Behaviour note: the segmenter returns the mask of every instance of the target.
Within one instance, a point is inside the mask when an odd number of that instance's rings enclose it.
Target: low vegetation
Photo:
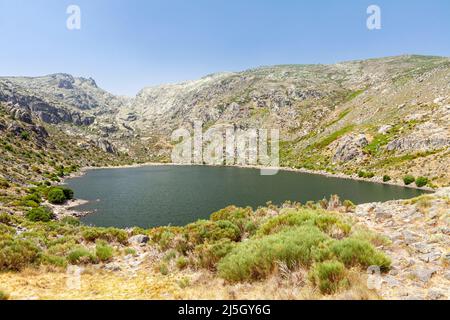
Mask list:
[[[152,241],[166,254],[161,264],[158,265],[158,271],[163,274],[169,274],[172,267],[181,270],[188,267],[210,270],[228,282],[252,282],[266,279],[277,271],[281,262],[289,270],[303,269],[310,270],[310,282],[319,288],[322,293],[327,294],[333,293],[350,285],[347,273],[350,268],[364,270],[371,266],[376,265],[386,272],[390,266],[390,259],[375,247],[381,243],[387,243],[386,239],[370,231],[357,228],[341,214],[323,209],[321,203],[308,203],[307,205],[291,204],[283,209],[275,209],[279,213],[274,216],[269,215],[271,208],[261,208],[255,211],[248,208],[229,207],[212,214],[210,220],[204,220],[182,227],[160,227],[148,231]],[[340,206],[345,210],[352,207],[349,202]]]

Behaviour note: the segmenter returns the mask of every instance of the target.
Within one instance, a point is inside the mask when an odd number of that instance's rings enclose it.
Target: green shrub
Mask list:
[[[170,250],[164,255],[163,260],[167,262],[168,262],[172,260],[177,257],[177,252],[174,250]]]
[[[406,175],[403,179],[405,185],[409,185],[415,181],[415,177],[411,175]]]
[[[372,266],[379,266],[383,270],[389,269],[391,262],[389,258],[381,252],[377,250],[367,241],[352,238],[349,238],[337,241],[332,244],[330,250],[336,256],[338,260],[344,263],[347,267],[358,266],[365,268]]]
[[[30,200],[26,200],[28,201],[21,201],[21,205],[25,207],[34,208],[38,208],[39,206],[39,204],[34,201]]]
[[[0,178],[0,188],[8,188],[10,185],[8,181],[4,179]]]
[[[218,267],[219,275],[223,278],[229,281],[246,281],[264,278],[270,274],[274,268],[277,262],[285,262],[290,268],[297,263],[308,266],[312,263],[313,257],[313,249],[317,246],[325,241],[329,238],[316,227],[309,225],[291,228],[281,232],[260,238],[254,239],[239,243],[234,249],[219,262]]]
[[[387,175],[384,175],[383,178],[383,182],[387,182],[391,181],[391,177]]]
[[[80,226],[81,224],[80,220],[74,217],[70,216],[65,216],[67,217],[63,217],[60,221],[62,222],[60,223],[66,224],[72,226]]]
[[[233,223],[229,221],[222,220],[218,221],[200,220],[196,222],[191,224],[190,224],[183,228],[183,236],[187,241],[189,246],[194,247],[207,241],[211,242],[216,241],[223,239],[228,239],[232,241],[238,241],[241,236],[241,231],[238,226]]]
[[[96,255],[99,260],[103,262],[106,262],[111,260],[114,254],[114,249],[105,242],[101,241],[99,241],[96,245]]]
[[[421,177],[423,176],[419,177],[415,180],[416,187],[417,186],[418,187],[423,187],[427,185],[429,181],[429,179],[425,177]]]
[[[376,175],[374,173],[370,172],[362,171],[362,170],[358,172],[358,176],[361,178],[372,178]]]
[[[27,212],[26,214],[26,218],[31,221],[36,222],[48,222],[53,218],[53,214],[50,210],[50,209],[43,207],[37,207],[39,208],[34,208]]]
[[[96,263],[97,259],[95,255],[93,254],[87,249],[83,247],[78,247],[70,252],[67,257],[67,260],[72,264],[81,264]]]
[[[58,188],[62,190],[64,194],[66,200],[72,200],[74,197],[74,191],[71,189],[67,187],[62,186],[58,187]]]
[[[346,209],[346,211],[353,210],[355,208],[355,204],[351,201],[349,200],[345,200],[344,199],[343,204]]]
[[[163,275],[168,275],[169,273],[169,268],[166,262],[161,262],[159,265],[159,272]]]
[[[25,131],[22,131],[20,135],[21,139],[24,140],[29,140],[30,135],[29,132]]]
[[[231,251],[235,247],[235,243],[227,239],[222,239],[218,241],[213,243],[205,243],[200,245],[195,248],[194,253],[197,258],[197,265],[200,267],[212,270],[215,270],[217,263]]]
[[[40,256],[40,262],[43,264],[55,266],[63,268],[67,267],[67,260],[63,257],[54,255],[44,254]]]
[[[128,233],[124,230],[113,228],[106,228],[84,227],[82,233],[82,237],[86,240],[91,242],[95,242],[97,240],[104,240],[108,242],[112,242],[116,241],[122,244],[128,244]]]
[[[253,212],[251,208],[240,208],[233,206],[228,207],[211,214],[210,219],[212,221],[228,221],[239,227],[241,231],[244,231],[246,225]]]
[[[322,294],[332,294],[336,292],[340,289],[349,285],[349,280],[345,277],[347,272],[344,264],[338,261],[326,261],[324,262],[315,264],[312,268],[309,273],[309,278],[312,283],[319,288]]]
[[[47,197],[49,202],[53,204],[62,204],[66,201],[66,197],[63,191],[59,188],[52,188],[48,193]]]
[[[39,256],[40,250],[35,244],[30,241],[18,239],[15,239],[11,237],[0,238],[0,271],[19,271],[24,268],[36,262]]]
[[[41,203],[42,202],[42,198],[37,194],[35,193],[31,193],[33,194],[30,194],[22,198],[22,200],[27,201],[33,201],[37,203]]]
[[[300,210],[291,210],[268,220],[260,227],[257,234],[260,235],[267,235],[275,233],[288,227],[307,225],[315,225],[321,230],[328,233],[337,228],[344,234],[349,234],[351,227],[340,219],[337,215],[326,211],[306,209],[302,209]]]
[[[186,268],[188,264],[188,259],[185,257],[183,256],[179,256],[181,257],[178,257],[176,261],[176,265],[179,270],[182,270]]]

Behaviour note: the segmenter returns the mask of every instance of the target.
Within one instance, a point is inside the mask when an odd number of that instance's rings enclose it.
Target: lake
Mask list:
[[[317,201],[336,193],[343,199],[348,199],[357,204],[369,202],[411,198],[423,194],[423,191],[395,186],[294,172],[282,171],[273,176],[260,176],[260,170],[232,167],[182,166],[165,166],[161,165],[132,168],[99,169],[87,171],[83,176],[67,180],[67,185],[75,191],[75,198],[89,200],[87,204],[80,206],[77,210],[90,211],[94,213],[82,218],[82,222],[88,225],[125,228],[137,226],[145,228],[168,225],[183,225],[204,218],[208,218],[210,214],[229,205],[259,207],[270,201],[277,205],[287,200],[305,203],[310,200]]]

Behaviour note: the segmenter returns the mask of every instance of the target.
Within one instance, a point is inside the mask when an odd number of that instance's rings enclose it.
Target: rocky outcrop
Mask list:
[[[397,151],[399,152],[412,151],[416,152],[421,151],[430,151],[450,147],[450,128],[443,127],[433,122],[428,122],[418,126],[412,133],[394,140],[387,145],[386,149],[389,151]]]
[[[450,192],[449,188],[438,190],[435,194],[423,196],[421,200],[411,201],[400,200],[387,202],[358,205],[354,214],[359,222],[386,236],[392,243],[383,245],[383,250],[389,254],[392,260],[392,267],[389,273],[381,276],[381,287],[379,292],[384,299],[440,299],[445,300],[450,298],[450,280],[447,276],[447,263],[445,259],[449,255],[450,241],[450,234],[448,224],[448,217],[449,213],[447,196]]]
[[[335,144],[335,146],[337,145],[333,159],[334,162],[347,162],[353,160],[362,158],[364,155],[363,148],[368,145],[368,141],[365,135],[362,134],[358,135],[348,135],[338,140]]]
[[[112,143],[105,139],[100,139],[98,140],[93,142],[95,146],[99,148],[105,152],[113,154],[117,154],[117,150],[115,146]]]

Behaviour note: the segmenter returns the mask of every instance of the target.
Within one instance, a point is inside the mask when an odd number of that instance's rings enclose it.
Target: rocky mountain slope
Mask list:
[[[258,68],[241,72],[213,74],[196,81],[145,88],[133,99],[113,96],[99,88],[92,79],[75,78],[68,75],[60,74],[37,78],[0,78],[0,101],[8,102],[18,116],[24,110],[29,111],[43,121],[63,128],[67,133],[88,136],[106,151],[127,153],[137,161],[170,161],[171,133],[181,127],[192,128],[194,121],[202,120],[205,129],[214,126],[231,124],[237,128],[278,128],[281,134],[281,166],[302,168],[354,175],[361,171],[379,181],[385,175],[399,182],[404,175],[425,176],[436,186],[448,185],[450,181],[447,169],[450,165],[449,149],[450,143],[450,59],[441,57],[400,56],[371,60],[346,62],[333,65],[288,65]]]

